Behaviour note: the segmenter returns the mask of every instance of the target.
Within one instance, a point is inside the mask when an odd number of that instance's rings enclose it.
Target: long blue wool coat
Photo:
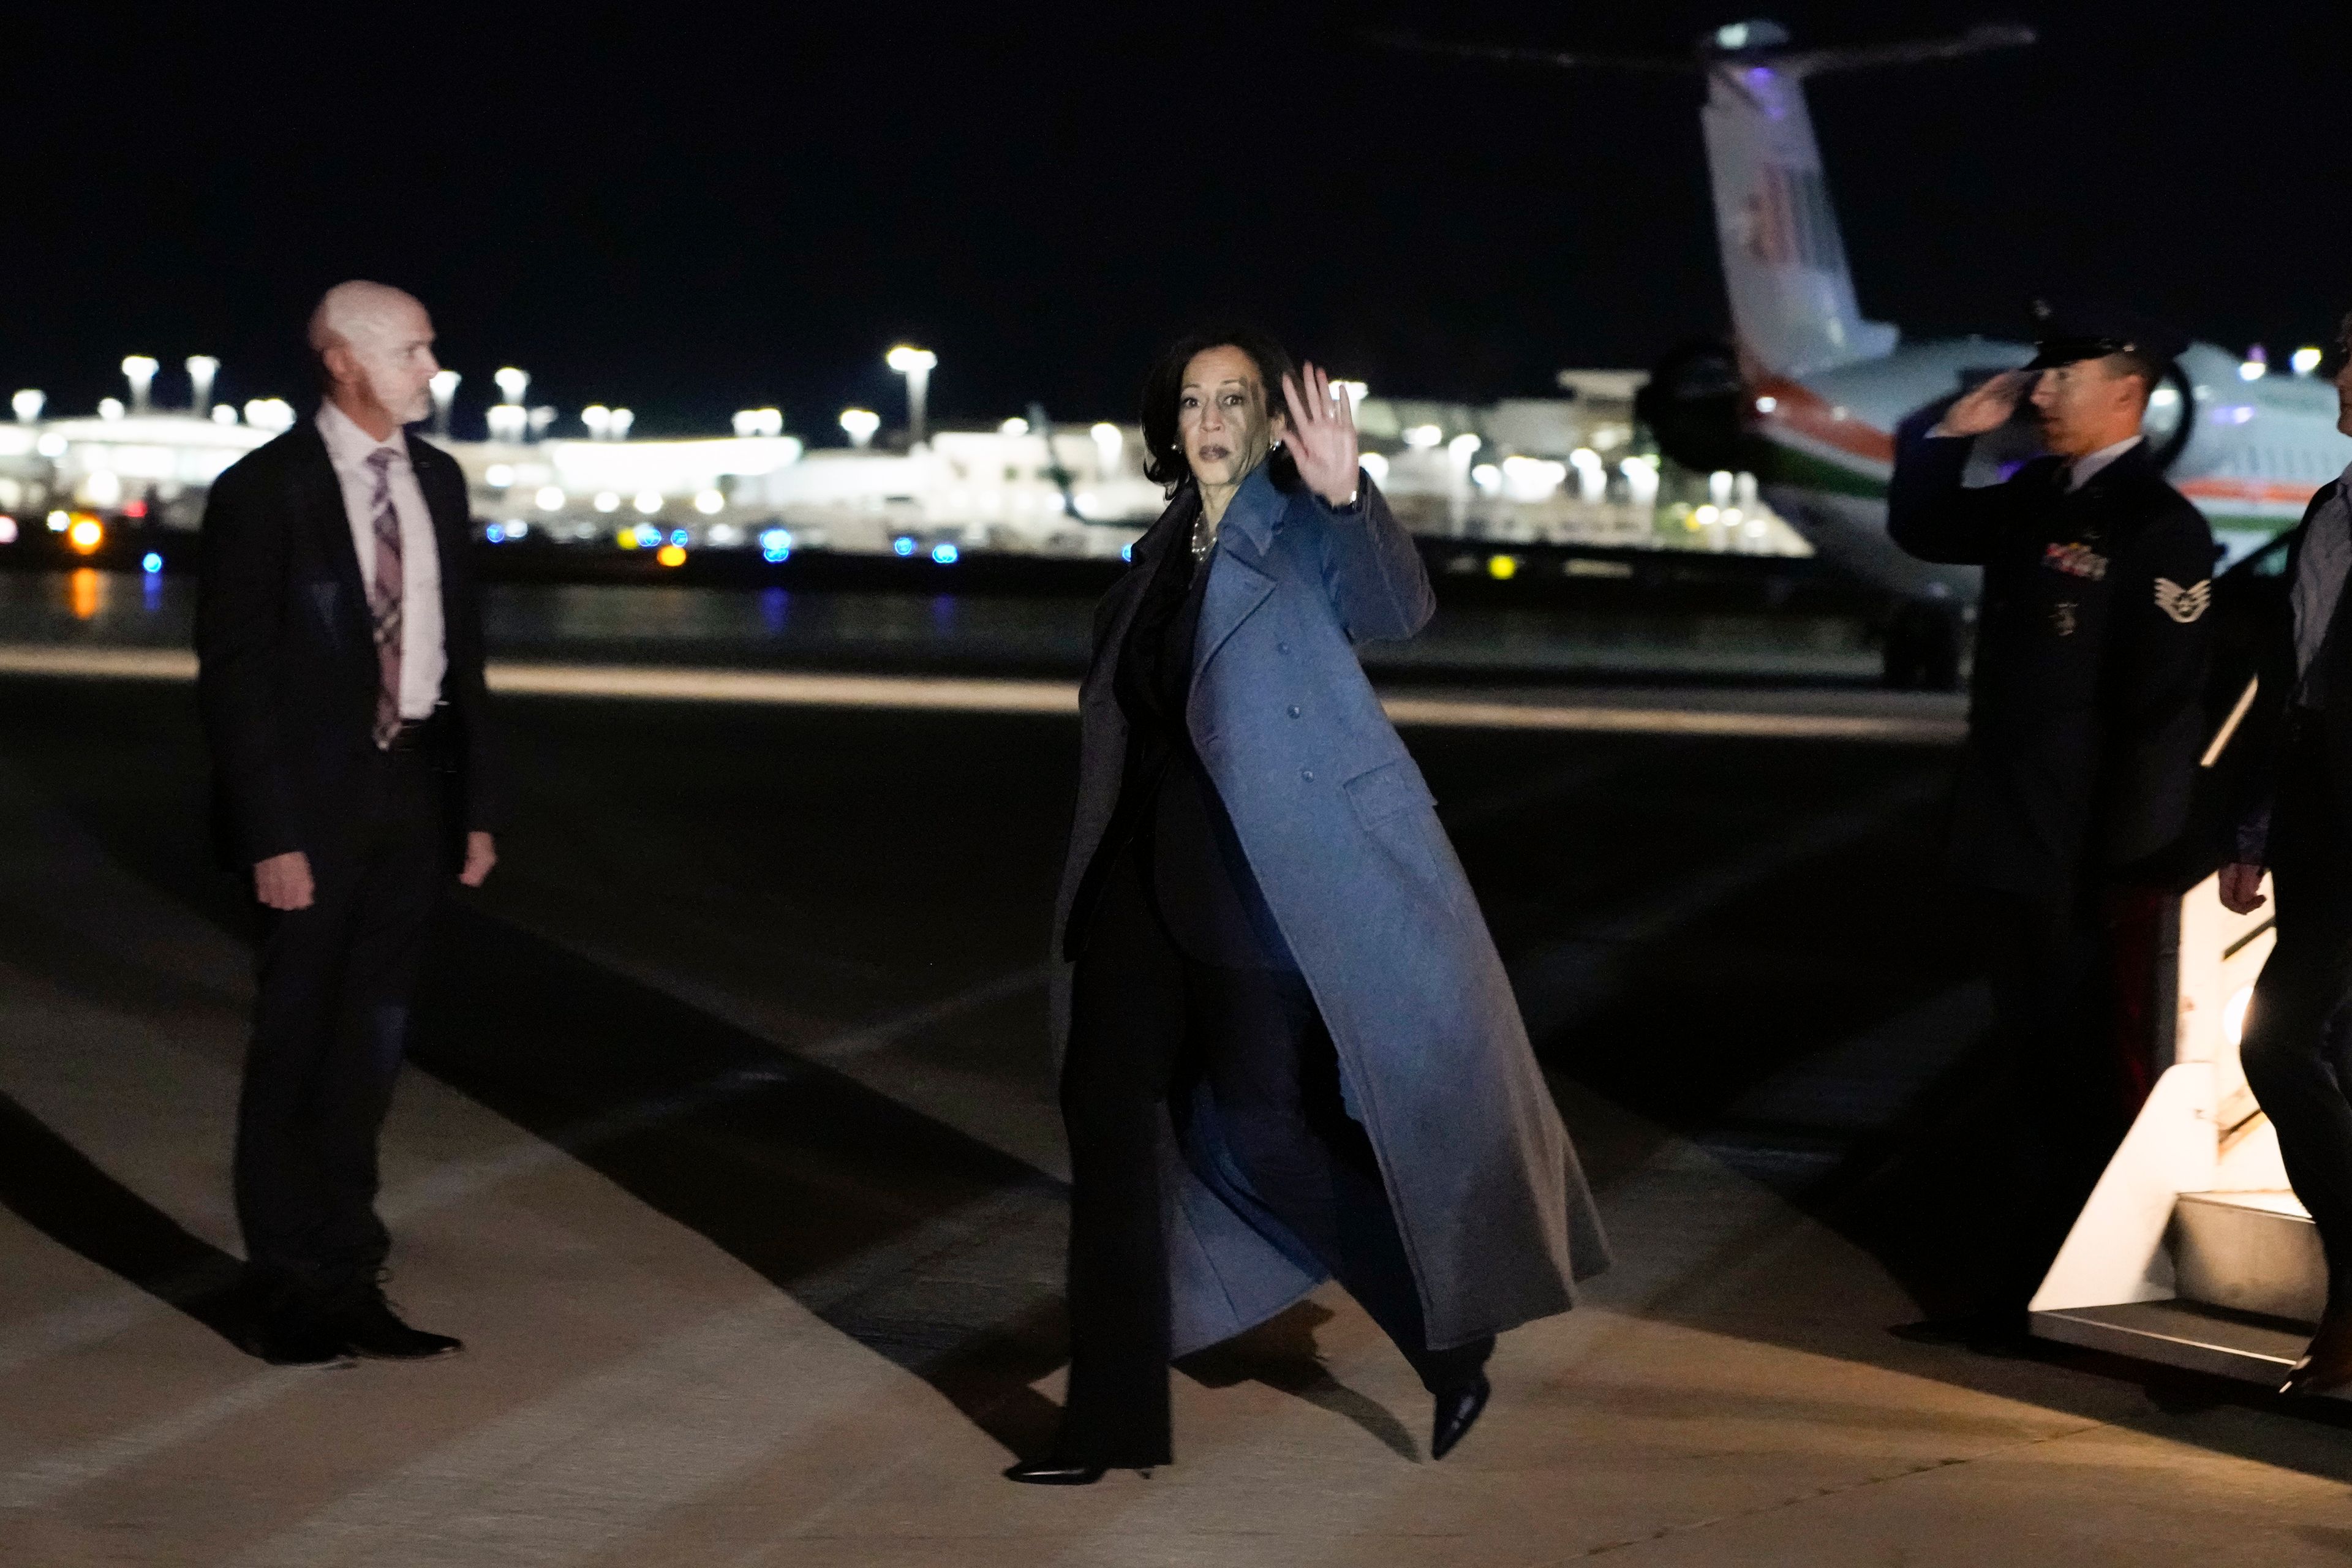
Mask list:
[[[1187,723],[1265,900],[1318,1003],[1336,1045],[1347,1103],[1375,1147],[1419,1289],[1432,1347],[1452,1346],[1570,1308],[1575,1280],[1605,1268],[1608,1253],[1587,1185],[1534,1058],[1502,965],[1418,768],[1385,716],[1353,650],[1357,642],[1413,636],[1433,609],[1428,580],[1411,541],[1366,476],[1360,515],[1340,516],[1303,488],[1285,495],[1262,467],[1242,486],[1223,520],[1200,619]],[[1278,1312],[1323,1279],[1312,1256],[1223,1181],[1203,1181],[1177,1152],[1172,1120],[1161,1131],[1176,1354],[1218,1342]],[[1105,833],[1120,789],[1128,730],[1112,689],[1116,658],[1160,551],[1187,547],[1199,500],[1189,487],[1137,546],[1132,568],[1097,609],[1095,657],[1083,689],[1079,801],[1055,922],[1056,954],[1078,882]],[[1055,1007],[1057,1048],[1067,1039],[1067,968]]]

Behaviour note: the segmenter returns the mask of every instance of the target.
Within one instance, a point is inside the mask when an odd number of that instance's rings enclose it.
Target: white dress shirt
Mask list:
[[[2067,470],[2066,488],[2069,492],[2079,489],[2098,473],[2143,440],[2143,436],[2136,435],[2074,459]]]
[[[374,474],[367,459],[380,447],[394,453],[387,473],[389,490],[402,541],[402,638],[399,709],[404,721],[429,718],[439,701],[446,661],[437,549],[429,510],[417,481],[403,431],[380,444],[331,401],[323,404],[315,422],[341,489],[363,585],[372,596],[377,563],[373,527]]]

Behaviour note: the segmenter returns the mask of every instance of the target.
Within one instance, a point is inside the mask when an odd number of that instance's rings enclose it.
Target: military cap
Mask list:
[[[2187,337],[2143,314],[2111,300],[2051,300],[2038,298],[2033,303],[2036,355],[2024,369],[2038,370],[2117,353],[2133,353],[2161,370],[2189,347]]]

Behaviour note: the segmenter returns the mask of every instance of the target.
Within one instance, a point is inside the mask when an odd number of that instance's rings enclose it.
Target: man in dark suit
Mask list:
[[[238,1114],[234,1184],[254,1300],[249,1348],[274,1364],[333,1365],[353,1355],[414,1360],[457,1352],[460,1342],[402,1322],[381,1291],[390,1236],[375,1211],[378,1137],[404,1048],[410,1000],[428,927],[451,875],[478,887],[495,863],[496,778],[490,752],[478,605],[466,552],[469,521],[464,481],[454,459],[403,430],[431,413],[433,326],[417,300],[384,285],[351,281],[327,292],[310,324],[325,392],[318,415],[232,466],[213,486],[205,519],[196,628],[199,702],[214,763],[218,828],[226,852],[262,905],[256,1012]]]
[[[2259,889],[2266,868],[2275,879],[2277,937],[2246,1015],[2240,1054],[2248,1082],[2276,1131],[2288,1178],[2318,1228],[2328,1263],[2329,1295],[2318,1332],[2286,1382],[2285,1391],[2325,1394],[2352,1387],[2352,1041],[2332,1026],[2352,997],[2352,630],[2346,627],[2343,590],[2352,560],[2352,468],[2317,491],[2288,543],[2286,605],[2262,634],[2256,705],[2250,714],[2249,755],[2234,860],[2221,872],[2221,900],[2236,913],[2251,913],[2265,900]],[[2347,318],[2336,377],[2340,430],[2352,436],[2352,318]]]
[[[2154,879],[2153,864],[2185,827],[2201,742],[2213,541],[2202,515],[2166,482],[2140,431],[2149,393],[2185,342],[2166,329],[2119,307],[2088,304],[2068,310],[2042,308],[2037,355],[2026,368],[1994,377],[1942,413],[1907,421],[1899,442],[1887,512],[1892,538],[1916,557],[1984,566],[1969,732],[1953,806],[1949,868],[1976,895],[1990,953],[2011,1143],[2000,1252],[1979,1310],[1952,1326],[1986,1349],[2023,1338],[2026,1304],[2119,1140],[2134,1109],[2116,1046],[2107,924],[2120,891]],[[1963,485],[1975,438],[2008,424],[2028,390],[2046,452],[1999,484]]]

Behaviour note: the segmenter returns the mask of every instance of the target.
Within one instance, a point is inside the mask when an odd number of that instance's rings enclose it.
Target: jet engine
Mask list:
[[[1738,360],[1731,347],[1718,340],[1690,341],[1670,352],[1660,361],[1635,398],[1635,413],[1668,458],[1685,468],[1702,473],[1748,468],[1746,392]]]

